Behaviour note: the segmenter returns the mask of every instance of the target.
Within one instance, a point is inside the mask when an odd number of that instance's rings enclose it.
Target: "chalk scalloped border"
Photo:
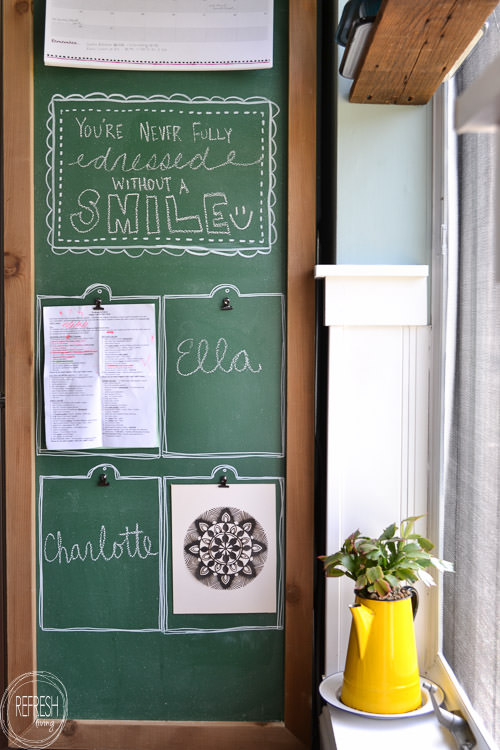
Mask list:
[[[274,210],[277,200],[275,189],[276,185],[276,161],[275,157],[277,149],[276,138],[277,131],[276,118],[280,110],[278,105],[267,98],[258,96],[243,98],[234,96],[228,97],[190,97],[184,94],[176,93],[171,96],[159,95],[148,97],[139,95],[127,96],[117,93],[108,95],[100,92],[94,92],[89,94],[53,95],[49,103],[47,124],[48,134],[46,140],[47,151],[46,156],[47,171],[45,180],[47,188],[46,202],[47,206],[46,224],[48,228],[47,241],[52,252],[57,255],[88,253],[97,257],[106,253],[115,254],[123,253],[132,258],[137,258],[145,255],[158,255],[164,253],[178,257],[187,254],[198,256],[214,255],[229,256],[239,256],[249,258],[270,253],[277,240],[276,215]],[[198,103],[243,104],[263,104],[269,108],[269,189],[268,202],[269,240],[264,247],[234,247],[224,248],[201,245],[171,245],[167,243],[150,247],[132,247],[100,245],[80,247],[56,246],[54,240],[54,225],[55,217],[54,202],[56,197],[54,161],[55,157],[55,120],[54,103],[58,101],[89,102],[97,100],[108,102],[125,103],[138,102],[143,103],[175,103],[182,102],[194,104]]]

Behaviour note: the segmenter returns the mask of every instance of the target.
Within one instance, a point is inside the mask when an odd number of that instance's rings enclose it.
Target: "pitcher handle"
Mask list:
[[[418,610],[419,604],[419,595],[417,589],[412,586],[406,586],[402,589],[406,591],[411,595],[411,602],[412,608],[413,618],[414,620]]]

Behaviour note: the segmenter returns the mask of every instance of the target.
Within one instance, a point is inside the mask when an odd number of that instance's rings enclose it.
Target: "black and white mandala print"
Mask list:
[[[222,590],[232,590],[240,588],[252,582],[260,573],[267,559],[268,543],[265,531],[259,522],[249,514],[239,509],[230,507],[218,507],[206,511],[194,520],[188,529],[184,541],[184,558],[188,569],[197,580],[212,588]]]

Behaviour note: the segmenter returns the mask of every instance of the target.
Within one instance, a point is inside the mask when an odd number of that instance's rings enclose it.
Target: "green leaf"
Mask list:
[[[429,552],[434,548],[434,544],[431,541],[424,537],[420,536],[418,536],[418,542],[423,549],[428,552]]]
[[[396,530],[397,527],[395,523],[393,523],[387,527],[386,528],[380,536],[379,539],[383,540],[384,539],[390,539],[394,537]]]
[[[358,537],[359,537],[360,533],[359,529],[348,536],[345,541],[343,546],[343,550],[348,553],[356,551],[355,542]]]
[[[412,569],[408,568],[399,568],[396,574],[400,580],[416,581],[418,578],[417,574]]]
[[[340,561],[342,557],[342,553],[340,551],[336,553],[331,555],[325,556],[319,556],[319,558],[325,565],[330,564],[334,564],[340,562]]]
[[[327,577],[340,577],[344,575],[344,571],[338,568],[332,567],[334,568],[325,568],[325,573]]]
[[[387,548],[389,551],[391,555],[395,556],[397,553],[397,549],[396,545],[394,541],[392,541],[387,544]]]
[[[401,526],[401,534],[404,538],[408,538],[408,537],[413,531],[414,525],[417,520],[424,517],[422,514],[417,516],[412,516],[407,518],[402,521]]]
[[[357,589],[361,589],[365,588],[368,582],[367,576],[365,574],[361,574],[356,580],[355,588]]]
[[[370,583],[373,583],[383,578],[383,573],[382,568],[378,565],[366,569],[366,575]]]
[[[379,549],[378,545],[374,544],[375,543],[371,540],[370,540],[362,542],[358,547],[358,550],[364,554],[366,554],[370,553],[374,551],[378,551]]]
[[[405,555],[408,555],[414,553],[421,552],[421,547],[417,544],[412,542],[408,542],[403,546],[402,551]]]
[[[348,571],[353,572],[355,571],[356,567],[354,560],[348,555],[343,555],[340,562]]]
[[[382,579],[374,582],[373,587],[376,592],[382,597],[384,597],[391,592],[391,587],[386,580]]]
[[[404,554],[408,559],[422,561],[424,560],[429,561],[431,557],[428,552],[421,550],[416,545],[416,548],[409,550],[406,546],[403,550]]]
[[[353,553],[358,555],[364,546],[364,545],[371,542],[370,538],[365,536],[361,536],[356,539],[355,544],[353,548]]]
[[[385,556],[381,553],[381,551],[377,549],[372,551],[367,554],[366,555],[367,560],[372,561],[381,561],[385,560]]]
[[[385,580],[389,583],[392,588],[397,587],[399,584],[401,579],[400,579],[396,576],[386,572],[384,578],[385,576]]]

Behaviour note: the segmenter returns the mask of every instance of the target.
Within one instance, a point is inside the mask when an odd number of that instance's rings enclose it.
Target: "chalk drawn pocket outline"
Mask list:
[[[216,285],[209,293],[187,294],[171,294],[163,296],[164,333],[164,360],[162,367],[171,397],[164,396],[162,403],[162,456],[179,458],[202,457],[206,458],[259,456],[283,457],[285,448],[286,356],[286,315],[284,294],[275,292],[262,292],[242,293],[232,282]],[[186,394],[171,396],[180,383],[189,383],[197,377],[233,379],[242,375],[247,376],[256,383],[265,370],[267,378],[271,377],[276,395],[276,406],[274,432],[269,429],[260,432],[258,441],[254,439],[249,444],[247,431],[240,429],[241,437],[228,439],[230,421],[224,416],[224,410],[220,410],[220,421],[214,422],[210,431],[205,430],[200,415],[193,417],[200,440],[193,446],[192,439],[188,444],[178,427],[184,422],[171,416],[185,403]],[[211,301],[220,298],[229,293],[234,304],[247,306],[248,318],[254,320],[261,314],[265,323],[274,315],[280,318],[280,340],[274,351],[276,355],[275,372],[269,376],[269,350],[256,349],[244,339],[229,341],[226,336],[219,332],[208,340],[190,332],[183,341],[176,338],[177,325],[176,321],[182,310],[189,309],[202,322],[209,313]],[[242,401],[250,419],[254,421],[256,402]],[[223,391],[220,399],[228,407],[228,394]],[[260,391],[262,398],[270,392],[268,388]],[[253,393],[258,396],[257,388]]]
[[[161,477],[153,475],[122,475],[112,463],[94,465],[85,475],[40,475],[38,502],[38,624],[41,631],[66,632],[74,631],[99,632],[163,632],[165,628],[165,557],[166,553],[164,496]],[[149,612],[144,615],[143,606],[137,606],[131,617],[127,608],[116,608],[118,589],[114,592],[114,607],[109,601],[102,611],[89,606],[82,621],[78,622],[81,612],[76,612],[70,596],[79,597],[77,588],[64,598],[64,608],[55,607],[49,592],[57,591],[61,580],[58,570],[76,572],[77,578],[82,575],[82,568],[96,567],[101,577],[104,569],[115,565],[120,558],[140,567],[147,565],[145,572],[132,580],[137,592],[140,581],[151,581],[151,596],[144,599],[149,605]],[[113,536],[91,511],[107,505],[113,508],[115,517],[120,511],[119,526],[123,518],[123,530]],[[81,506],[75,516],[75,497],[71,506],[68,481],[78,491],[90,492],[86,504]],[[102,488],[98,486],[98,477],[104,471],[111,481],[107,503],[103,501]],[[133,541],[143,537],[142,529],[148,536],[145,547],[139,548]],[[91,535],[82,532],[82,520],[90,522]],[[132,492],[128,500],[128,511],[124,505],[124,494],[127,489]],[[58,503],[58,492],[62,492],[66,502]],[[126,585],[126,579],[117,575],[116,580]],[[97,589],[103,579],[98,577],[94,579]],[[150,518],[149,526],[143,526],[144,517]],[[67,533],[69,525],[73,532],[71,540]],[[134,501],[136,494],[142,501],[136,505]],[[151,537],[157,540],[150,546]],[[152,570],[155,579],[150,578]],[[58,515],[53,515],[57,507]],[[66,529],[62,531],[61,522]]]

